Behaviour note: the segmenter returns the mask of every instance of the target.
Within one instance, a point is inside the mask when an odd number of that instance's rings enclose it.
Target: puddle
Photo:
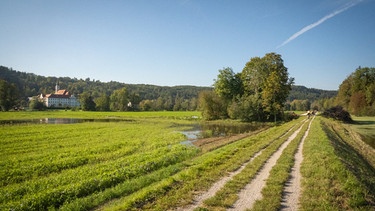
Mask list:
[[[185,141],[179,142],[184,145],[194,146],[193,143],[194,142],[198,140],[200,136],[200,134],[203,132],[200,130],[192,130],[190,131],[180,131],[180,133],[182,133],[187,139]]]

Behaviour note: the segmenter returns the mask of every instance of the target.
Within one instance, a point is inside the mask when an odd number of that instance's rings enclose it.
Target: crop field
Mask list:
[[[37,123],[7,124],[0,125],[0,210],[195,210],[220,210],[233,209],[241,191],[251,180],[256,180],[256,176],[281,147],[285,148],[269,174],[261,193],[265,196],[255,202],[253,210],[279,210],[284,192],[284,185],[287,181],[294,161],[294,156],[300,143],[305,139],[303,147],[304,158],[301,168],[302,179],[300,209],[305,210],[336,210],[349,209],[372,210],[375,205],[375,170],[371,163],[365,159],[374,155],[371,151],[365,153],[354,148],[344,126],[336,122],[319,117],[313,120],[304,117],[279,125],[256,130],[240,138],[229,141],[222,139],[208,150],[192,145],[180,144],[187,138],[178,131],[188,130],[201,121],[199,112],[89,112],[52,111],[48,112],[10,112],[2,113],[0,120],[25,120],[51,118],[116,119],[121,121],[98,121],[69,124],[41,124]],[[219,181],[228,176],[228,180],[214,193],[198,204],[197,196],[206,192]],[[291,142],[286,145],[287,139]]]

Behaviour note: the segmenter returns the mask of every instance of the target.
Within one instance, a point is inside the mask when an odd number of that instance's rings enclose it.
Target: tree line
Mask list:
[[[124,111],[133,110],[146,111],[173,110],[177,111],[186,110],[197,110],[197,104],[198,93],[205,90],[212,90],[212,87],[184,86],[160,86],[144,84],[128,84],[114,81],[106,82],[88,78],[84,79],[71,78],[67,77],[47,77],[41,76],[31,73],[17,71],[0,65],[0,94],[11,96],[11,99],[2,96],[0,103],[5,105],[0,107],[3,110],[8,110],[17,107],[25,107],[29,106],[28,98],[42,94],[49,94],[54,93],[55,84],[58,83],[61,89],[65,89],[79,98],[81,105],[81,109],[86,110],[111,111]],[[12,90],[12,94],[11,92],[4,90]]]
[[[42,94],[49,94],[54,93],[54,88],[57,81],[62,89],[66,89],[79,98],[83,110],[112,111],[123,111],[136,110],[140,111],[181,110],[195,110],[199,109],[199,93],[209,93],[215,88],[211,87],[183,86],[176,86],[172,87],[143,84],[127,84],[114,81],[106,82],[88,78],[84,79],[80,79],[67,77],[47,77],[41,76],[31,73],[21,72],[0,65],[0,104],[1,110],[9,110],[14,108],[25,107],[29,106],[28,97],[36,96]],[[322,108],[331,105],[330,99],[336,95],[338,91],[328,91],[292,85],[291,89],[284,107],[285,110],[307,110],[312,106]],[[242,79],[229,68],[224,68],[224,70],[219,70],[219,76],[214,83],[224,82],[226,77],[237,75],[233,79],[231,90],[234,90],[235,95],[239,95],[243,94]],[[240,115],[239,108],[235,109],[239,102],[233,104],[231,109],[232,115]],[[43,105],[36,101],[33,101],[30,106],[38,110],[43,109]],[[221,95],[231,95],[223,89]],[[224,116],[229,116],[225,112]],[[215,87],[221,86],[218,84]]]
[[[375,68],[371,67],[359,67],[343,81],[339,87],[338,94],[335,100],[335,104],[344,108],[352,114],[359,116],[375,116]]]

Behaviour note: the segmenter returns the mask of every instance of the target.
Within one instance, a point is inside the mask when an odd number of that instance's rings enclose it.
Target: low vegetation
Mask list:
[[[356,134],[352,132],[352,139],[356,141],[357,143],[361,143],[360,141],[362,140],[369,145],[375,150],[375,117],[361,117],[355,116],[353,117],[354,123],[349,126],[354,130],[354,131],[358,133],[360,137],[356,136]],[[375,161],[374,163],[374,168],[375,166]]]
[[[341,132],[337,132],[337,127],[341,128],[340,124],[331,120],[317,118],[312,125],[310,134],[306,139],[303,153],[304,157],[301,169],[303,178],[302,183],[303,193],[301,199],[301,207],[305,210],[370,210],[375,206],[374,199],[375,171],[363,158],[357,151],[348,144],[347,139],[343,137]],[[357,176],[362,175],[362,178]]]
[[[93,122],[60,125],[27,123],[14,125],[6,124],[0,126],[0,143],[2,147],[0,154],[0,210],[88,210],[92,209],[107,210],[165,210],[183,207],[193,203],[196,194],[208,190],[215,182],[240,168],[258,152],[263,152],[247,164],[241,172],[235,176],[213,197],[205,201],[200,209],[217,210],[225,210],[233,205],[239,192],[256,174],[266,161],[281,145],[288,137],[302,125],[305,119],[300,118],[283,124],[254,132],[241,138],[227,141],[219,140],[218,144],[210,143],[208,149],[180,144],[186,138],[176,131],[189,129],[199,121],[201,115],[196,112],[96,112],[47,111],[43,112],[7,112],[0,116],[0,120],[55,118],[121,119],[115,122]],[[375,171],[371,158],[375,157],[373,151],[369,150],[351,137],[355,133],[350,126],[318,116],[313,122],[304,146],[304,160],[301,167],[303,175],[301,205],[301,210],[333,210],[352,209],[369,210],[375,206]],[[265,197],[260,201],[255,203],[254,209],[278,210],[282,190],[293,162],[294,153],[307,127],[306,122],[299,135],[289,144],[272,170],[262,193]]]

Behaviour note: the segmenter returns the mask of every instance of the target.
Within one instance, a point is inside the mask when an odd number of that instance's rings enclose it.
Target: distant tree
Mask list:
[[[178,111],[182,110],[182,106],[183,100],[178,94],[175,99],[174,105],[173,107],[173,111]]]
[[[290,104],[290,109],[296,111],[305,111],[310,110],[311,106],[311,104],[309,100],[293,100]],[[318,102],[317,102],[314,104],[318,104]]]
[[[29,104],[29,108],[33,110],[44,110],[46,107],[43,102],[44,101],[42,101],[36,97],[34,97],[30,100]]]
[[[194,98],[191,98],[189,102],[189,106],[188,110],[193,111],[197,110],[198,102],[197,98],[193,97]]]
[[[201,91],[199,95],[198,102],[199,100],[199,107],[202,112],[202,114],[203,118],[207,120],[224,119],[228,117],[227,111],[226,109],[226,105],[222,98],[219,97],[215,92],[211,91]]]
[[[337,104],[344,107],[350,112],[355,115],[374,115],[375,113],[374,106],[375,108],[375,68],[363,67],[365,68],[360,67],[343,81],[339,88],[338,95],[336,101]]]
[[[95,111],[96,107],[96,105],[94,101],[92,96],[87,92],[85,92],[81,94],[79,98],[82,110],[87,111]]]
[[[366,113],[366,109],[367,105],[366,101],[366,97],[364,93],[360,91],[353,93],[350,98],[349,106],[348,107],[351,112],[356,115],[365,115]]]
[[[139,104],[140,109],[143,111],[153,111],[154,109],[154,102],[151,100],[142,100]]]
[[[13,84],[11,84],[4,80],[0,80],[0,107],[2,111],[7,111],[9,110],[17,104],[18,94],[18,92],[16,86]]]
[[[116,90],[111,94],[110,99],[110,109],[113,111],[127,111],[128,109],[128,103],[130,102],[128,93],[126,88],[125,87],[123,88]]]
[[[99,111],[109,111],[110,109],[110,100],[109,96],[104,93],[102,94],[97,98],[94,101],[96,105],[96,110]]]

